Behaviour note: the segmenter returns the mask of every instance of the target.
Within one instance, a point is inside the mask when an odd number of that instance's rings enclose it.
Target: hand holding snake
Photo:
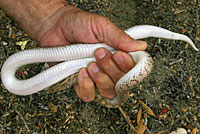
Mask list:
[[[44,49],[30,50],[18,53],[10,57],[5,63],[2,69],[2,80],[6,88],[13,93],[20,95],[28,95],[37,92],[62,80],[83,68],[85,68],[89,63],[88,70],[82,69],[79,74],[77,82],[79,82],[79,86],[75,85],[76,92],[81,99],[87,101],[92,101],[94,98],[94,82],[96,82],[97,87],[104,86],[104,88],[99,90],[100,94],[96,95],[97,99],[103,106],[110,107],[117,107],[124,103],[127,99],[129,90],[133,88],[135,84],[137,84],[143,80],[150,73],[152,66],[152,60],[148,53],[139,50],[144,50],[146,47],[146,43],[141,41],[136,41],[133,39],[139,39],[149,37],[155,37],[171,39],[183,40],[189,43],[196,50],[198,50],[188,37],[178,34],[173,33],[164,29],[152,26],[138,26],[128,29],[125,33],[110,22],[107,18],[93,14],[85,12],[79,9],[71,7],[67,9],[62,8],[58,10],[54,17],[46,18],[50,20],[44,21],[41,26],[42,30],[35,35],[30,32],[30,35],[38,41],[42,47],[48,47],[61,46],[78,43],[85,43],[83,44],[75,45],[70,46]],[[118,65],[117,62],[113,60],[113,66],[117,65],[119,66],[118,70],[113,71],[111,66],[103,65],[103,67],[99,61],[100,70],[98,66],[94,66],[95,63],[91,64],[94,60],[94,58],[87,58],[93,56],[95,50],[101,47],[107,48],[106,49],[99,49],[95,54],[101,53],[99,57],[102,57],[102,50],[111,56],[107,59],[114,59],[115,53],[112,58],[111,53],[106,50],[107,49],[113,52],[113,48],[122,50],[127,52],[138,51],[138,52],[129,53],[133,58],[136,63],[135,67],[129,71],[129,65],[128,68]],[[37,75],[30,79],[21,81],[16,79],[14,75],[17,68],[23,65],[38,62],[55,62],[58,61],[65,61]],[[102,72],[99,77],[103,76],[106,77],[105,82],[98,84],[97,78],[99,78],[92,74],[92,67]],[[124,58],[128,65],[133,63],[128,54],[119,51],[118,54],[123,55]],[[85,88],[82,76],[89,76],[87,82],[92,84]],[[108,98],[113,98],[115,95],[116,90],[117,97],[113,99],[105,99]],[[105,42],[108,45],[102,44],[97,44],[96,43]],[[112,71],[116,73],[112,76]],[[125,75],[123,73],[125,72],[129,72]],[[114,85],[116,82],[115,90],[114,89]],[[110,67],[105,69],[106,66]],[[49,23],[48,21],[55,23]],[[70,61],[74,59],[78,60]],[[90,97],[84,97],[88,95]]]

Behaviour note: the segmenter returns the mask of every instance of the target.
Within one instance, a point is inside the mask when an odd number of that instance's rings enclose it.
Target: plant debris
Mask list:
[[[30,96],[16,96],[6,90],[0,80],[0,133],[9,134],[17,133],[21,134],[32,133],[30,134],[47,133],[51,134],[58,133],[60,134],[65,133],[72,134],[77,133],[88,134],[120,134],[125,133],[129,134],[133,133],[150,134],[168,134],[176,132],[180,129],[189,134],[200,134],[200,128],[200,53],[195,51],[185,42],[151,38],[145,39],[148,43],[148,47],[146,51],[153,57],[154,63],[154,67],[150,76],[132,90],[131,95],[127,103],[119,109],[110,109],[100,106],[97,102],[85,103],[80,100],[75,93],[72,87],[67,87],[65,90],[53,89],[54,93],[45,90]],[[175,32],[182,33],[190,37],[198,48],[200,48],[200,24],[199,20],[200,8],[200,4],[198,0],[192,0],[188,1],[180,0],[176,1],[146,0],[132,0],[68,0],[68,3],[84,10],[106,16],[121,29],[126,29],[135,25],[141,25],[145,24],[159,26]],[[36,48],[40,46],[34,41],[10,18],[6,16],[4,12],[0,10],[0,66],[2,66],[6,59],[14,53],[26,49]],[[44,64],[34,64],[23,67],[18,70],[16,76],[21,79],[24,78],[29,78],[44,70],[45,67]]]

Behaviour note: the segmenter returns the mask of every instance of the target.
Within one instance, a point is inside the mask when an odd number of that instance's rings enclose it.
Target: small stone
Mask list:
[[[22,72],[25,73],[23,74],[27,76],[28,74],[28,72],[27,71]]]
[[[196,121],[198,120],[196,116],[193,116],[193,120]]]
[[[177,130],[177,134],[187,134],[187,132],[184,128],[180,128]]]
[[[67,109],[71,108],[72,104],[69,104],[64,107]]]
[[[44,65],[44,69],[48,69],[49,67],[48,63],[45,63]]]
[[[181,128],[177,129],[177,130],[170,133],[171,134],[187,134],[187,132],[184,128]]]
[[[191,133],[191,130],[189,129],[186,131],[189,133]]]
[[[8,43],[4,41],[3,42],[3,46],[9,45],[8,44]]]
[[[177,134],[176,131],[174,131],[169,134]]]
[[[71,119],[74,119],[76,117],[72,116],[71,115]]]
[[[180,118],[180,117],[179,113],[176,117],[176,118]]]
[[[118,121],[116,121],[116,124],[119,125],[121,123]]]
[[[49,103],[48,106],[52,112],[56,113],[58,109],[57,106],[52,103]]]

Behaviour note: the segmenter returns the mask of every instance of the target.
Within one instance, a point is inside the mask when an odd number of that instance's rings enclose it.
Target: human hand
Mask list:
[[[38,41],[42,47],[50,47],[61,46],[78,43],[96,43],[103,42],[112,47],[123,51],[118,51],[112,55],[109,51],[104,48],[97,49],[95,52],[96,63],[94,62],[89,64],[85,70],[85,68],[80,70],[78,76],[78,84],[74,86],[76,92],[80,99],[86,102],[90,102],[94,100],[95,96],[95,84],[97,87],[101,95],[107,98],[112,98],[116,96],[114,88],[116,82],[135,65],[130,55],[124,52],[128,52],[146,49],[146,43],[142,41],[136,41],[130,37],[117,27],[105,17],[83,11],[77,8],[72,7],[72,9],[66,11],[61,14],[54,26],[49,30],[44,33]]]
[[[146,42],[140,41],[136,41],[130,37],[117,27],[105,17],[83,11],[77,8],[73,7],[65,12],[63,12],[60,16],[53,27],[47,31],[41,37],[38,41],[42,47],[50,47],[61,46],[78,43],[96,43],[103,42],[112,47],[118,49],[123,50],[116,52],[112,55],[109,51],[104,48],[97,49],[95,52],[96,63],[94,62],[90,63],[86,68],[80,70],[78,76],[78,84],[74,86],[76,92],[80,99],[86,102],[90,102],[94,100],[95,96],[95,84],[97,87],[101,95],[107,98],[112,98],[116,96],[114,88],[116,82],[135,65],[130,55],[124,52],[128,52],[146,49]]]

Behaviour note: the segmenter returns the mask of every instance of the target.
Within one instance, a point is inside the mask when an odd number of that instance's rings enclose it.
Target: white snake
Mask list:
[[[56,83],[77,72],[82,68],[87,67],[88,62],[95,61],[93,54],[96,49],[100,47],[104,47],[111,51],[114,51],[114,49],[102,43],[97,44],[79,44],[62,47],[50,48],[43,48],[28,50],[23,51],[16,53],[9,57],[3,65],[1,72],[1,78],[4,85],[9,91],[17,95],[30,95],[40,91]],[[152,65],[152,59],[149,54],[143,51],[138,51],[129,53],[132,57],[136,63],[136,66],[133,68],[119,80],[116,84],[115,89],[118,96],[113,99],[106,99],[101,96],[97,93],[97,98],[98,102],[104,106],[112,108],[118,107],[126,101],[128,97],[129,90],[133,88],[137,84],[147,77],[151,71]],[[191,39],[184,35],[172,32],[165,29],[154,26],[146,25],[139,26],[135,26],[125,31],[130,36],[135,39],[140,39],[149,37],[166,38],[164,39],[182,40],[187,42],[197,51],[199,51],[195,46]],[[15,77],[16,70],[20,67],[28,64],[42,62],[56,62],[59,61],[65,61],[50,68],[42,72],[31,78],[24,80],[20,80]]]

